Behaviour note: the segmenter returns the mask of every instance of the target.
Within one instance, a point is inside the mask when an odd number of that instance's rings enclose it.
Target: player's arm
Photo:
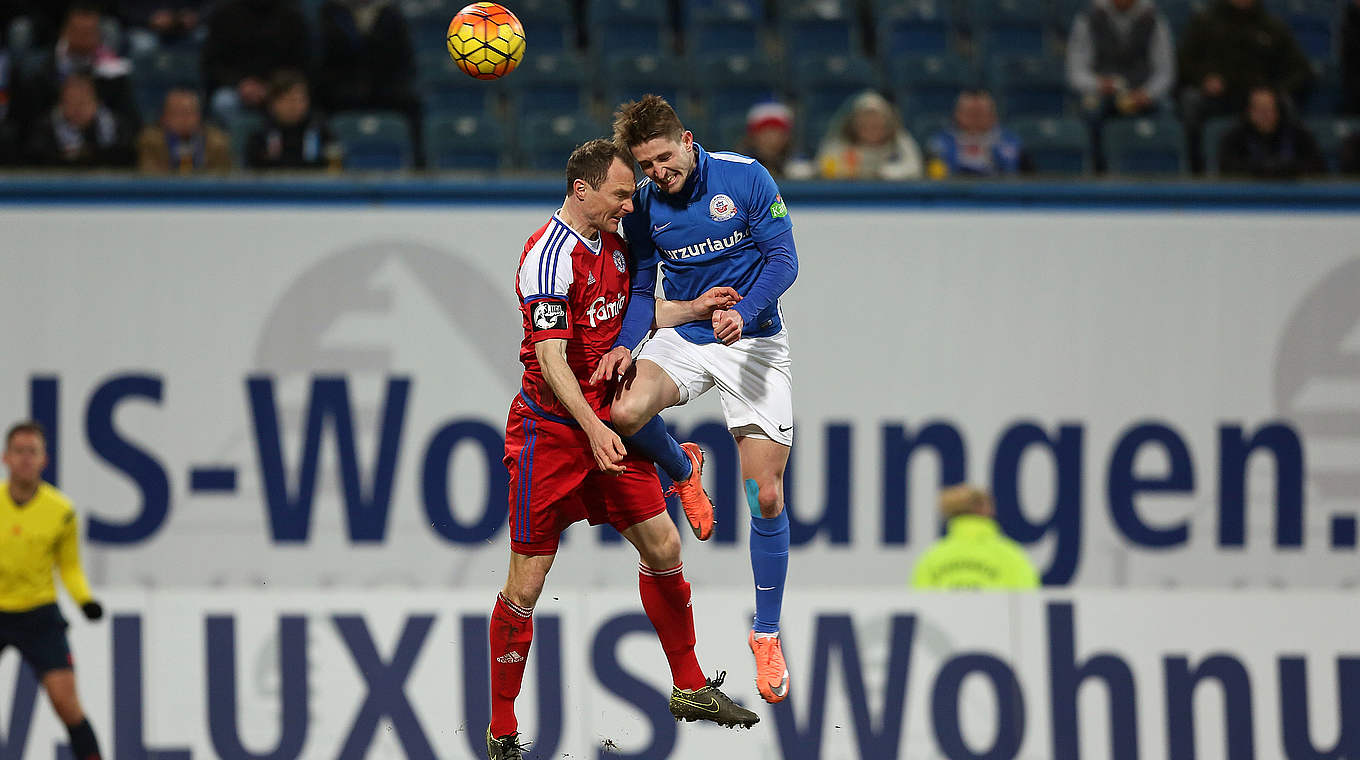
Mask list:
[[[103,614],[102,606],[94,599],[80,561],[78,534],[78,522],[73,512],[68,512],[56,548],[57,567],[64,586],[75,602],[79,604],[86,617],[91,620],[98,620]]]
[[[712,318],[716,337],[725,344],[731,344],[741,337],[744,326],[773,304],[796,280],[798,264],[791,223],[777,186],[767,170],[756,163],[750,201],[747,205],[748,223],[754,243],[764,263],[755,281],[740,303],[731,309],[714,312]]]
[[[567,360],[566,339],[554,338],[539,341],[535,345],[535,353],[543,374],[554,394],[585,432],[590,442],[592,453],[599,468],[604,472],[621,473],[626,470],[620,463],[627,451],[618,435],[601,420],[586,400],[579,383]]]
[[[695,321],[708,320],[715,311],[730,308],[743,299],[735,289],[725,286],[713,287],[694,300],[686,301],[672,301],[658,298],[655,302],[655,310],[654,323],[656,327],[673,327]]]
[[[623,376],[632,365],[632,352],[653,328],[656,316],[656,303],[655,294],[659,259],[650,234],[648,216],[641,206],[625,217],[620,227],[622,235],[628,244],[631,273],[629,301],[622,318],[620,332],[612,350],[605,354],[590,379],[591,385]]]

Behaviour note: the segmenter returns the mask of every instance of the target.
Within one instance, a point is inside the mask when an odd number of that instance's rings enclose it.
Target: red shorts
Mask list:
[[[511,405],[507,426],[504,462],[509,473],[509,522],[512,551],[527,555],[548,555],[556,553],[561,532],[573,523],[585,519],[592,525],[608,523],[620,532],[664,512],[666,508],[655,466],[650,460],[631,455],[622,460],[627,472],[616,476],[598,470],[586,434],[574,423],[534,413],[519,397]]]

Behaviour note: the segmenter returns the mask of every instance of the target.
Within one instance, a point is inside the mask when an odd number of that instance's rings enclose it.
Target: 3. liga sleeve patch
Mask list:
[[[566,330],[568,326],[567,316],[564,304],[558,301],[550,300],[541,300],[534,304],[531,311],[531,318],[535,331]]]

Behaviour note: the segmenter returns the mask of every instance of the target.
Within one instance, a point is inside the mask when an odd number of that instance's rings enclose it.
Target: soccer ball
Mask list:
[[[513,13],[498,3],[490,2],[477,2],[466,6],[453,18],[448,29],[447,46],[450,56],[462,71],[472,77],[486,80],[500,78],[514,70],[524,56],[526,41],[522,25]]]

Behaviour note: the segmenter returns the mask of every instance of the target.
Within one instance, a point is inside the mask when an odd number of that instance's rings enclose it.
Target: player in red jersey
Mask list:
[[[493,760],[523,757],[514,710],[533,634],[532,612],[553,561],[561,531],[574,522],[609,523],[634,545],[640,555],[639,584],[644,610],[655,627],[675,682],[669,706],[676,719],[712,721],[723,725],[750,727],[759,717],[737,705],[718,689],[722,679],[705,680],[694,652],[695,639],[689,584],[684,580],[678,531],[667,514],[655,466],[648,460],[628,454],[619,436],[606,423],[613,384],[588,382],[594,367],[616,340],[629,293],[630,271],[626,245],[617,233],[620,219],[632,210],[633,176],[630,159],[607,140],[593,140],[577,148],[567,162],[568,194],[561,209],[528,240],[520,262],[517,284],[525,335],[519,355],[525,368],[521,391],[511,405],[507,424],[505,462],[510,475],[509,510],[511,557],[507,580],[493,610],[489,632],[492,682],[491,721],[487,731],[488,756]],[[724,289],[716,289],[692,303],[720,305],[731,301]]]

